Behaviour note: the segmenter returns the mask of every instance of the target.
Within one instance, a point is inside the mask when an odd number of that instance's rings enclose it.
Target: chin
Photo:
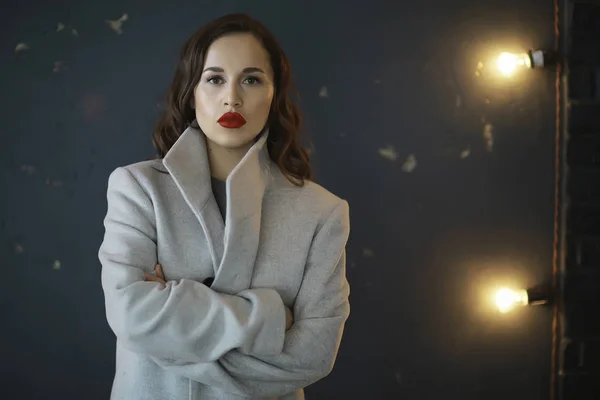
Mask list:
[[[258,134],[251,134],[244,132],[236,132],[235,130],[231,130],[228,132],[216,132],[211,135],[206,135],[208,139],[218,146],[229,149],[249,148],[253,145]]]

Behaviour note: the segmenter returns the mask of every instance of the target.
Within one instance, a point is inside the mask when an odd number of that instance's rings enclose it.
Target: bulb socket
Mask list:
[[[528,303],[529,306],[538,305],[542,305],[551,304],[553,300],[552,291],[550,287],[541,285],[527,289]]]
[[[528,54],[530,61],[531,68],[535,69],[536,68],[541,68],[553,66],[558,63],[558,54],[555,52],[544,50],[537,49],[535,50],[529,50]]]

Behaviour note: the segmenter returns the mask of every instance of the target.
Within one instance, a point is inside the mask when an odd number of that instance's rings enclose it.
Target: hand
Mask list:
[[[164,273],[160,264],[156,264],[155,267],[155,275],[154,275],[144,272],[144,280],[147,281],[151,281],[158,282],[164,284],[166,284],[166,279]]]
[[[284,306],[286,314],[286,325],[285,330],[287,331],[290,329],[294,322],[293,317],[293,315],[291,311],[288,307]]]

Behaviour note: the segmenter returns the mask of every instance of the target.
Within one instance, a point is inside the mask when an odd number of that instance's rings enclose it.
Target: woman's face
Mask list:
[[[199,82],[194,91],[194,105],[197,122],[209,141],[221,147],[232,149],[249,148],[266,124],[274,94],[273,73],[268,54],[261,44],[253,35],[246,33],[236,33],[221,37],[212,43],[207,52],[202,74]]]

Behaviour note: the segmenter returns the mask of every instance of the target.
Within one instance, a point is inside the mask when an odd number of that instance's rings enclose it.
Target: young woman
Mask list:
[[[345,274],[345,248],[349,233],[349,204],[312,181],[308,155],[299,144],[300,113],[290,97],[291,81],[289,62],[275,38],[263,25],[245,15],[235,14],[216,19],[192,35],[185,44],[168,95],[168,105],[153,134],[160,158],[117,168],[109,177],[104,239],[99,251],[108,323],[117,337],[116,370],[111,399],[135,400],[242,399],[304,399],[303,388],[325,377],[333,369],[345,322],[349,315],[349,287]]]

